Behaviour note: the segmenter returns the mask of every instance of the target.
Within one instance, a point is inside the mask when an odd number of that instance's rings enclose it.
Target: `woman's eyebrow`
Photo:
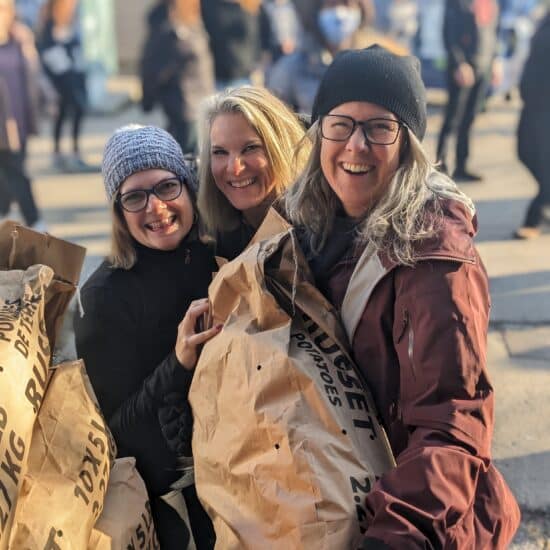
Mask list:
[[[136,187],[133,187],[119,194],[125,194],[129,192],[136,191],[140,191],[145,189],[149,189],[160,183],[172,180],[176,180],[179,178],[176,176],[167,176],[169,177],[164,177],[153,183],[149,182],[146,183],[147,187],[139,186],[136,183]]]

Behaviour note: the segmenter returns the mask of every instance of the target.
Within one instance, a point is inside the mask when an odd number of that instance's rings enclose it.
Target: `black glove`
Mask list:
[[[192,411],[187,398],[180,393],[171,393],[164,396],[164,403],[158,409],[158,417],[161,430],[170,450],[179,456],[192,456],[191,443],[192,438],[193,422]]]

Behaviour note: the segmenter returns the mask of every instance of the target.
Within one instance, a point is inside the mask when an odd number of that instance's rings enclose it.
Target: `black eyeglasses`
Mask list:
[[[132,190],[118,195],[116,201],[122,209],[132,213],[138,212],[146,208],[151,194],[155,195],[159,199],[165,202],[171,201],[176,199],[181,195],[183,187],[183,181],[177,178],[169,178],[156,183],[151,189],[146,189]]]
[[[330,114],[322,117],[321,122],[321,134],[323,138],[333,141],[347,141],[353,134],[358,126],[361,126],[365,139],[369,144],[384,145],[390,145],[395,143],[399,135],[401,127],[406,125],[399,121],[387,118],[374,118],[363,121],[359,121],[349,116],[344,115]]]

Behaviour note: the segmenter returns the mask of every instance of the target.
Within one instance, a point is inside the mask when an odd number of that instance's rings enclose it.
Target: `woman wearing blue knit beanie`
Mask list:
[[[487,275],[473,241],[477,225],[473,203],[457,187],[454,182],[434,169],[421,143],[426,130],[426,99],[417,58],[397,56],[378,46],[362,50],[349,50],[336,56],[319,85],[313,108],[310,132],[312,152],[305,170],[285,195],[286,214],[296,227],[318,287],[340,312],[355,359],[374,398],[397,463],[358,501],[358,518],[363,518],[364,549],[439,548],[507,548],[519,523],[519,509],[512,494],[491,460],[494,396],[486,368],[489,295]]]
[[[181,148],[170,134],[156,127],[131,125],[118,129],[106,143],[102,168],[104,183],[112,214],[112,239],[110,255],[89,278],[81,292],[84,316],[74,319],[78,357],[83,358],[101,408],[117,443],[119,457],[133,456],[149,493],[153,519],[162,550],[188,548],[191,533],[176,511],[160,498],[183,473],[178,471],[179,457],[191,457],[190,440],[192,417],[186,398],[197,359],[197,347],[219,332],[220,326],[196,333],[197,322],[208,309],[206,295],[212,272],[217,270],[212,251],[198,237],[193,177],[184,160]],[[214,534],[210,521],[198,501],[194,485],[182,489],[196,546],[200,549],[214,548]]]

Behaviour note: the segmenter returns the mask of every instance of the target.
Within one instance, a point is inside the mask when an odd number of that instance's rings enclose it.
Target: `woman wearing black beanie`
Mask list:
[[[491,461],[494,396],[486,368],[486,342],[489,312],[488,276],[473,242],[477,224],[473,204],[450,179],[435,170],[421,144],[426,128],[426,101],[417,58],[396,56],[378,46],[362,50],[350,50],[337,55],[321,82],[313,107],[310,134],[313,146],[307,167],[285,197],[287,215],[297,228],[319,288],[341,313],[355,359],[373,395],[398,465],[383,475],[362,502],[368,525],[363,548],[506,548],[519,524],[519,511],[515,499]]]

